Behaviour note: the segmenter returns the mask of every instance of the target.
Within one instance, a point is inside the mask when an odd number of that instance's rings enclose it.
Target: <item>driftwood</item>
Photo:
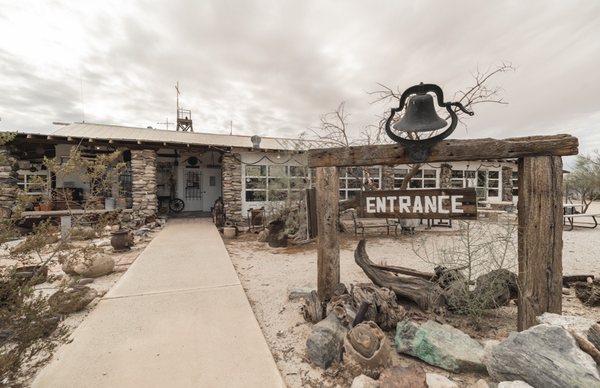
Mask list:
[[[375,264],[370,260],[366,252],[366,242],[363,238],[358,244],[354,254],[356,263],[362,269],[372,282],[378,286],[387,288],[391,290],[399,297],[410,300],[417,304],[422,310],[428,310],[433,308],[446,306],[442,288],[436,283],[421,278],[409,277],[401,277],[386,271],[374,267]]]
[[[600,322],[594,324],[589,328],[587,338],[599,351],[600,349]]]
[[[589,354],[594,360],[600,366],[600,349],[596,348],[594,344],[580,334],[575,331],[576,330],[569,330],[570,334],[574,337],[580,349]]]
[[[562,279],[563,287],[570,288],[573,283],[578,282],[587,282],[588,279],[594,280],[594,275],[590,274],[583,274],[581,275],[566,275],[562,277]]]
[[[302,307],[302,311],[304,319],[308,322],[312,323],[316,323],[320,321],[324,318],[324,309],[318,297],[317,292],[313,290],[307,296],[304,300],[304,304]]]
[[[351,294],[356,306],[360,306],[359,313],[364,306],[365,312],[361,320],[367,320],[372,321],[379,325],[383,330],[391,330],[395,329],[396,324],[405,317],[406,313],[405,309],[401,306],[397,304],[395,293],[387,288],[378,287],[372,284],[361,283],[352,286]],[[355,324],[361,323],[357,321]]]
[[[576,282],[571,285],[575,288],[575,293],[577,298],[585,305],[590,306],[600,306],[600,279],[596,279],[592,282]]]
[[[382,370],[391,365],[391,348],[384,333],[374,322],[369,321],[360,324],[349,331],[344,338],[344,364],[353,377],[363,374],[373,378],[377,379]]]
[[[420,278],[431,281],[436,277],[436,273],[423,272],[415,270],[405,267],[380,265],[374,264],[372,268],[384,270],[390,272],[395,273],[412,276]]]

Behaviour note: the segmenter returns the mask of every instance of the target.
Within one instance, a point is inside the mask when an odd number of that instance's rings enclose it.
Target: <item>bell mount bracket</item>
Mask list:
[[[430,153],[431,148],[438,142],[449,136],[455,129],[458,123],[458,118],[453,108],[456,107],[471,117],[474,113],[468,110],[459,102],[444,102],[443,93],[442,89],[436,84],[425,84],[421,83],[410,87],[403,92],[400,98],[398,108],[392,108],[389,116],[386,121],[385,128],[387,135],[396,142],[404,146],[408,154],[410,160],[416,163],[421,163],[426,161]],[[432,91],[436,96],[438,106],[445,108],[450,116],[451,120],[450,126],[442,132],[436,135],[426,139],[413,139],[403,138],[394,133],[390,128],[392,122],[395,115],[399,112],[403,110],[407,99],[412,95],[417,94],[424,94]]]

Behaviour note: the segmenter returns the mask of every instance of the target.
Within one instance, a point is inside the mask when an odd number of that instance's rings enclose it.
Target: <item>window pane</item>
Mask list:
[[[269,201],[282,201],[286,199],[288,195],[288,191],[286,190],[275,190],[269,192]]]
[[[488,196],[493,197],[497,197],[499,195],[499,191],[494,189],[495,190],[488,190]]]
[[[344,190],[340,190],[340,194],[339,195],[341,200],[345,200],[346,198],[346,191]]]
[[[267,188],[266,183],[266,178],[246,178],[246,189],[265,189]]]
[[[247,165],[246,168],[246,176],[266,176],[266,166],[262,165]]]
[[[348,177],[356,177],[358,178],[363,176],[363,169],[360,167],[353,167],[349,169],[348,173]]]
[[[269,190],[280,189],[287,189],[288,187],[288,179],[286,178],[269,178],[268,183]]]
[[[380,181],[380,179],[376,178],[378,179],[371,179],[370,182],[373,186],[375,186],[379,188],[381,188]]]
[[[301,166],[289,166],[290,172],[290,176],[295,176],[302,177],[307,176],[307,172],[305,167]]]
[[[472,179],[476,177],[476,171],[470,170],[468,170],[464,172],[465,179],[466,178]]]
[[[361,182],[357,179],[348,179],[347,182],[347,187],[349,188],[353,188],[360,189],[362,186],[362,182]]]
[[[423,174],[424,178],[436,178],[436,170],[427,169],[423,171]]]
[[[308,188],[308,178],[290,178],[290,188],[295,189],[303,189]]]
[[[452,178],[462,178],[463,176],[463,171],[461,170],[452,170]]]
[[[397,178],[401,178],[405,176],[408,172],[409,171],[405,168],[397,168],[399,169],[394,169],[394,176]]]
[[[423,175],[423,170],[419,169],[419,171],[418,169],[414,176],[415,178],[420,177],[424,176]]]
[[[394,188],[398,188],[397,189],[401,187],[402,185],[403,179],[394,179]]]
[[[412,179],[409,184],[410,188],[421,188],[423,187],[422,184],[423,183],[422,180],[414,179]]]
[[[269,168],[269,176],[273,177],[274,176],[276,177],[281,176],[285,176],[286,174],[286,166],[282,165],[270,165]]]
[[[453,179],[451,182],[451,187],[456,188],[462,188],[463,186],[463,182],[464,181],[460,180]]]
[[[359,192],[358,190],[349,190],[347,193],[347,199],[350,199],[356,197]]]
[[[248,191],[247,189],[246,194],[246,200],[247,202],[258,201],[266,201],[266,191]]]
[[[372,167],[367,169],[368,173],[371,177],[379,177],[380,175],[380,167]]]
[[[492,187],[496,188],[499,187],[499,181],[497,180],[489,180],[488,183],[488,187]]]
[[[435,188],[436,186],[436,180],[434,179],[425,179],[424,182],[424,187],[427,188]]]
[[[491,179],[498,179],[499,177],[499,171],[489,171],[488,173],[488,177]]]

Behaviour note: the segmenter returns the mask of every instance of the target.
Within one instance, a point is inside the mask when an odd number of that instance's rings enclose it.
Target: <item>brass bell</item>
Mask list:
[[[400,121],[393,125],[393,128],[399,131],[410,132],[427,132],[436,130],[445,127],[447,124],[446,120],[439,117],[435,109],[433,97],[427,93],[421,93],[414,95],[408,100],[405,114]]]

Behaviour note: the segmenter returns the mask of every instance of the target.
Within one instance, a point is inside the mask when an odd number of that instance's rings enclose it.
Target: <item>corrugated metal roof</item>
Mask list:
[[[252,148],[252,143],[249,136],[177,131],[144,128],[102,124],[82,123],[74,123],[59,128],[48,134],[56,136],[120,141],[141,141],[157,143],[175,143],[195,145],[204,145],[230,147]],[[261,137],[260,148],[272,150],[305,150],[311,148],[319,148],[319,143],[311,140],[267,137]]]

